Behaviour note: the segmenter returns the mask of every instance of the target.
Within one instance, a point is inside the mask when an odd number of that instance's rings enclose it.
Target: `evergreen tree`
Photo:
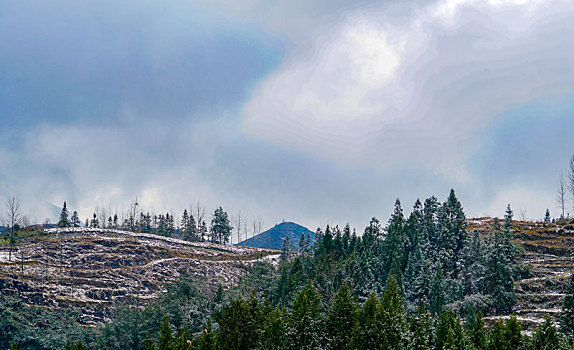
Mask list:
[[[377,318],[380,325],[380,345],[385,349],[406,349],[407,343],[409,337],[408,326],[406,318],[406,313],[403,302],[395,276],[391,274],[386,284],[381,301]]]
[[[173,343],[173,338],[172,329],[170,324],[168,315],[165,314],[162,320],[160,330],[160,334],[157,349],[160,350],[171,350]]]
[[[520,324],[519,324],[515,315],[512,315],[505,323],[504,337],[506,342],[506,348],[509,350],[513,350],[522,349],[523,343],[522,334],[521,332],[522,328]]]
[[[288,318],[288,313],[284,310],[280,308],[276,308],[271,312],[267,314],[266,319],[263,325],[262,335],[259,348],[263,349],[274,350],[284,349],[286,347],[285,342],[286,326]]]
[[[94,228],[99,228],[99,221],[96,213],[93,213],[93,217],[90,223],[89,227]]]
[[[444,289],[444,285],[442,269],[440,261],[435,269],[435,273],[431,281],[429,297],[430,310],[432,314],[436,315],[441,313],[445,302]]]
[[[318,349],[320,346],[320,328],[322,321],[322,308],[320,298],[310,281],[299,293],[293,305],[289,319],[287,335],[287,347],[290,349]]]
[[[507,348],[507,341],[505,337],[505,328],[501,321],[496,321],[493,325],[489,333],[487,350],[503,350]]]
[[[433,345],[433,320],[432,316],[425,308],[424,303],[421,302],[411,320],[410,327],[410,331],[412,335],[409,346],[409,350],[424,350],[431,349]]]
[[[363,305],[359,314],[357,325],[353,331],[350,348],[358,350],[373,349],[380,348],[379,343],[379,330],[380,328],[377,324],[376,316],[377,316],[379,305],[378,307],[379,302],[376,293],[373,291]]]
[[[236,299],[230,298],[229,303],[223,306],[221,310],[216,312],[214,319],[219,325],[219,330],[217,342],[219,347],[223,349],[249,349],[253,348],[258,344],[260,336],[260,328],[264,324],[266,313],[262,306],[254,296],[249,300],[245,300],[240,297]]]
[[[435,338],[435,350],[451,349],[462,350],[466,349],[467,341],[461,323],[452,310],[447,310],[442,312],[437,323]]]
[[[281,262],[285,262],[289,260],[290,255],[292,247],[291,241],[289,236],[286,236],[283,240],[281,250],[281,254],[280,256]]]
[[[147,332],[146,338],[144,342],[144,350],[154,350],[156,349],[155,344],[151,338],[150,334],[151,333]]]
[[[329,349],[348,349],[351,340],[352,334],[350,331],[354,329],[356,324],[359,311],[358,307],[351,295],[351,292],[346,281],[345,280],[334,298],[326,318],[325,331],[327,338],[326,347]]]
[[[195,220],[193,214],[188,214],[187,209],[185,209],[182,216],[181,225],[182,234],[184,239],[188,241],[198,241],[197,234],[197,228]]]
[[[476,313],[472,308],[468,315],[469,321],[469,332],[470,342],[472,343],[476,350],[486,350],[487,344],[487,340],[486,333],[482,316],[480,312]]]
[[[72,225],[71,224],[68,218],[68,214],[67,205],[65,201],[64,201],[62,210],[60,216],[60,218],[57,224],[58,227],[63,228],[69,227]]]
[[[228,214],[220,207],[215,210],[211,224],[211,229],[210,227],[211,235],[211,241],[217,243],[228,243],[232,228]]]
[[[486,253],[486,273],[484,281],[484,287],[486,294],[491,295],[494,301],[494,305],[497,313],[509,313],[515,303],[514,288],[514,283],[511,262],[513,258],[507,254],[513,249],[507,245],[512,243],[505,239],[505,235],[501,233],[498,219],[495,218],[488,249]]]
[[[565,292],[565,297],[563,302],[561,320],[560,318],[561,327],[561,331],[566,335],[572,340],[574,340],[574,273],[571,273],[568,282],[567,288]]]
[[[71,223],[72,227],[79,227],[81,226],[81,222],[78,215],[77,211],[74,211],[71,217]]]
[[[546,315],[545,320],[536,330],[532,338],[532,350],[550,350],[559,349],[560,339],[556,328],[554,325],[550,316]]]
[[[544,220],[545,223],[549,223],[551,222],[551,218],[550,214],[549,209],[546,209]]]

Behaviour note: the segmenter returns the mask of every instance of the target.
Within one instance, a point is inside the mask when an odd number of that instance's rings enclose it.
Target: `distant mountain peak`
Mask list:
[[[315,233],[307,228],[294,222],[284,221],[277,224],[273,227],[262,233],[254,237],[252,237],[239,243],[238,245],[261,248],[275,249],[280,250],[284,240],[287,236],[296,249],[299,245],[299,241],[302,233],[306,238],[307,234],[311,239],[311,245],[315,239]]]

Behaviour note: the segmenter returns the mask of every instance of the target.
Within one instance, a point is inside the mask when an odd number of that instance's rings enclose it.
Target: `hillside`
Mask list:
[[[299,247],[299,241],[302,233],[306,238],[308,234],[311,239],[311,245],[315,239],[315,233],[302,226],[292,222],[283,222],[278,224],[266,231],[258,235],[241,242],[237,245],[243,246],[272,249],[280,250],[282,247],[283,241],[287,236],[295,249]]]
[[[523,279],[515,282],[516,304],[513,310],[526,330],[531,330],[544,321],[544,315],[549,314],[552,318],[557,319],[564,299],[564,292],[569,275],[574,271],[574,221],[565,224],[519,221],[513,221],[515,239],[524,248],[523,261],[529,268],[530,274],[529,278]],[[494,223],[491,218],[469,219],[469,231],[476,229],[482,233],[486,233]],[[486,316],[486,320],[504,319],[509,316]]]
[[[116,303],[132,303],[142,304],[164,291],[164,285],[185,273],[203,280],[213,292],[219,284],[229,286],[236,283],[250,265],[259,260],[277,261],[278,253],[274,251],[217,244],[193,242],[147,234],[105,229],[77,229],[50,229],[16,247],[15,258],[8,262],[8,252],[0,252],[0,292],[6,295],[17,295],[27,304],[51,308],[72,307],[82,310],[84,324],[93,324],[107,321]]]

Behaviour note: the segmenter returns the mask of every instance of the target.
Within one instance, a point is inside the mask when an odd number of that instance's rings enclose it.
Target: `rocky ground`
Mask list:
[[[124,231],[97,229],[50,229],[17,246],[10,262],[7,251],[0,251],[0,290],[2,294],[19,296],[25,303],[45,307],[73,307],[81,310],[86,325],[107,321],[117,303],[140,305],[153,298],[163,291],[166,283],[174,281],[179,275],[186,273],[204,281],[212,292],[219,285],[228,286],[235,284],[251,265],[258,260],[277,261],[279,257],[277,251],[206,243],[194,243],[176,239],[147,234],[136,234]]]
[[[514,282],[517,302],[513,311],[528,333],[544,321],[544,315],[550,315],[555,321],[559,317],[564,297],[565,290],[569,276],[574,270],[574,222],[560,223],[552,223],[518,221],[514,223],[514,232],[516,241],[521,244],[524,250],[522,260],[529,268],[531,277]],[[473,219],[471,226],[485,232],[492,224],[492,220],[489,218]],[[488,316],[485,320],[505,319],[510,316]]]

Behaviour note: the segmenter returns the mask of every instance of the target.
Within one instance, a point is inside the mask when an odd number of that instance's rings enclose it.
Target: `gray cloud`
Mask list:
[[[59,205],[65,200],[85,217],[97,206],[121,210],[137,195],[145,210],[181,210],[198,199],[210,210],[221,204],[233,214],[240,208],[246,216],[261,215],[269,226],[282,219],[296,220],[313,228],[328,222],[342,224],[348,221],[360,229],[373,215],[386,220],[396,196],[409,208],[417,197],[445,197],[454,186],[470,215],[501,215],[507,202],[537,218],[542,210],[553,205],[552,185],[574,146],[569,134],[574,107],[566,102],[574,87],[574,76],[571,66],[574,41],[561,34],[572,30],[574,9],[568,2],[544,1],[518,5],[511,1],[439,1],[422,6],[407,2],[344,2],[310,1],[303,4],[255,0],[248,2],[196,2],[167,4],[157,1],[130,4],[61,1],[59,6],[31,3],[3,4],[0,13],[0,145],[0,196],[19,195],[28,211],[40,220],[53,212],[43,201]]]

